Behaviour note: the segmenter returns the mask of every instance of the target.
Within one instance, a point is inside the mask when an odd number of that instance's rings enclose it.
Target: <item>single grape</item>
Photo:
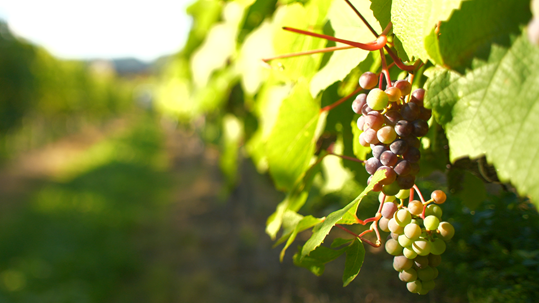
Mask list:
[[[399,136],[404,137],[410,136],[414,130],[414,127],[412,123],[406,120],[399,120],[395,125],[395,131]]]
[[[394,214],[394,218],[397,224],[401,226],[402,227],[404,227],[411,222],[411,215],[408,211],[407,209],[400,209]]]
[[[422,107],[424,108],[421,108],[419,116],[419,119],[426,121],[427,121],[431,118],[432,114],[432,111],[433,110]]]
[[[437,205],[433,204],[429,204],[426,209],[425,212],[425,216],[435,216],[439,218],[437,219],[441,219],[442,215],[442,208]]]
[[[410,268],[404,270],[399,273],[399,279],[404,282],[411,282],[417,280],[417,272],[414,268]]]
[[[388,96],[388,100],[391,102],[395,102],[399,100],[401,98],[402,94],[401,90],[398,88],[393,86],[386,89],[385,91]]]
[[[407,283],[407,289],[412,293],[419,293],[421,290],[422,285],[421,281],[417,280],[410,282]]]
[[[383,165],[388,166],[393,166],[397,163],[398,159],[397,155],[392,152],[389,150],[385,151],[380,155],[380,161]]]
[[[391,218],[388,223],[388,227],[391,232],[399,235],[404,233],[404,228],[398,224],[394,218]]]
[[[404,176],[409,174],[411,170],[411,166],[409,162],[406,160],[401,160],[394,166],[394,170],[396,174],[400,176]]]
[[[397,241],[393,239],[390,239],[386,241],[385,246],[386,251],[391,255],[397,256],[402,254],[403,247],[399,245],[399,244]]]
[[[386,202],[382,207],[381,213],[383,217],[389,219],[393,218],[394,214],[398,209],[398,205],[396,203],[392,202]]]
[[[378,222],[378,225],[381,230],[385,232],[390,232],[389,227],[388,229],[388,224],[389,220],[387,218],[383,217],[381,217]]]
[[[396,139],[397,135],[395,132],[394,128],[391,126],[384,126],[378,130],[377,135],[378,141],[385,144],[389,144],[391,143]]]
[[[426,267],[418,269],[417,271],[418,277],[421,281],[430,281],[434,280],[437,276],[438,275],[438,271],[434,268],[430,266],[426,266]]]
[[[434,255],[440,255],[445,252],[446,248],[446,244],[445,241],[439,238],[438,238],[431,242],[431,254]]]
[[[411,91],[412,86],[411,85],[407,80],[400,80],[396,81],[394,86],[400,89],[402,94],[402,96],[404,96],[408,95]]]
[[[421,137],[425,136],[428,132],[429,128],[428,123],[423,120],[419,119],[418,119],[413,122],[413,135],[416,137]]]
[[[446,195],[443,191],[439,190],[436,190],[431,193],[431,199],[437,204],[443,204],[446,200]]]
[[[397,155],[401,155],[405,153],[407,150],[409,145],[408,144],[405,140],[399,139],[397,140],[396,140],[389,145],[389,149],[395,154]]]
[[[369,115],[364,116],[365,122],[366,127],[376,130],[378,130],[382,127],[384,123],[384,119],[383,115],[379,112],[375,111],[372,111],[367,114]]]
[[[362,132],[359,137],[359,142],[362,146],[367,147],[370,145],[370,144],[365,141],[365,136],[366,138],[365,132]]]
[[[415,265],[418,269],[425,268],[428,266],[429,266],[429,261],[428,256],[417,256],[414,260]]]
[[[375,88],[378,83],[378,75],[375,74],[371,72],[365,72],[360,76],[359,81],[359,85],[364,89],[369,90]]]
[[[437,230],[444,241],[448,241],[454,236],[455,232],[455,230],[453,226],[448,222],[444,222],[446,221],[440,223]]]
[[[435,287],[435,281],[433,280],[429,280],[431,281],[422,281],[422,289],[420,293],[421,295],[421,292],[425,291],[427,292],[431,290]]]
[[[412,260],[416,258],[417,257],[417,253],[410,247],[404,247],[403,250],[403,255],[407,257],[407,258]]]
[[[371,175],[375,175],[374,174],[381,165],[381,161],[373,157],[371,157],[365,161],[365,168],[367,172]]]
[[[357,126],[359,130],[363,131],[365,130],[364,125],[365,127],[365,115],[364,117],[363,115],[359,117],[357,121]]]
[[[421,155],[419,149],[418,149],[414,147],[409,147],[407,151],[403,154],[403,158],[411,163],[415,163],[419,161]]]
[[[419,100],[423,101],[424,100],[425,90],[423,88],[419,88],[413,91],[412,96]]]
[[[368,129],[362,134],[366,134],[364,138],[367,143],[372,144],[378,144],[379,142],[377,135],[377,131],[373,129]]]
[[[404,235],[409,239],[413,241],[418,240],[421,235],[422,231],[421,227],[417,224],[413,223],[410,223],[404,227]]]
[[[428,241],[424,239],[417,239],[412,245],[412,249],[420,256],[427,256],[430,252],[431,247],[431,243]]]
[[[441,265],[441,260],[442,260],[440,255],[435,255],[431,253],[428,257],[430,267],[437,267],[440,263]]]
[[[377,88],[374,88],[368,93],[367,98],[367,105],[374,110],[382,110],[387,106],[389,101],[388,98],[387,94],[382,90]]]
[[[404,234],[400,235],[399,234],[398,240],[399,244],[404,248],[410,248],[413,242],[414,241],[410,239]]]
[[[397,176],[393,169],[393,168],[386,166],[381,166],[376,170],[385,170],[384,176],[386,177],[379,182],[383,185],[385,185],[384,188],[388,185],[393,184],[396,179]],[[400,189],[400,188],[395,192],[394,190],[390,191],[388,190],[384,190],[383,193],[390,196],[394,196]]]
[[[385,122],[388,125],[394,126],[397,122],[398,121],[402,119],[402,116],[401,116],[399,111],[393,109],[388,111],[384,114]]]
[[[412,214],[416,216],[419,216],[423,211],[423,205],[420,201],[416,200],[412,200],[414,201],[410,201],[408,205],[408,211]]]
[[[401,189],[397,195],[395,195],[396,198],[401,199],[405,199],[409,197],[410,195],[410,191],[409,189],[403,190]]]
[[[352,110],[357,114],[361,114],[361,111],[363,107],[366,103],[366,99],[367,95],[364,93],[360,93],[355,99],[352,104]]]
[[[377,144],[379,145],[373,145],[371,146],[373,157],[380,159],[381,154],[389,148],[382,144]]]
[[[413,121],[417,119],[419,117],[420,111],[420,106],[414,103],[410,102],[405,104],[404,104],[402,108],[401,109],[401,114],[403,118],[409,121]],[[368,99],[367,97],[367,101],[368,103]]]
[[[394,257],[393,266],[395,270],[400,272],[401,271],[406,270],[411,268],[414,262],[404,256],[400,255],[401,256],[396,256]]]
[[[419,149],[420,145],[421,147],[421,143],[420,141],[417,137],[411,136],[404,138],[409,147],[414,147]]]
[[[402,176],[398,176],[396,181],[399,185],[401,189],[408,189],[412,188],[415,183],[415,176],[411,175],[406,175]]]
[[[424,220],[424,225],[427,231],[437,230],[439,223],[440,223],[439,218],[433,215],[428,215],[430,216],[426,216]]]
[[[394,195],[398,193],[400,190],[401,189],[397,182],[396,183],[394,178],[393,181],[393,182],[389,184],[383,186],[383,187],[382,191],[386,194],[390,195]],[[396,177],[396,173],[394,176]]]

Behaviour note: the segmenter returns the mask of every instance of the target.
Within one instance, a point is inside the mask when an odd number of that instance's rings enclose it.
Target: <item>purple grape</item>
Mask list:
[[[387,150],[381,154],[379,159],[382,164],[382,165],[389,166],[393,166],[397,163],[398,159],[397,155],[392,152],[393,151]]]
[[[376,171],[383,169],[385,169],[385,176],[386,178],[381,180],[380,183],[384,185],[387,185],[393,183],[396,179],[397,175],[393,169],[393,168],[386,166],[380,166]]]
[[[431,118],[432,114],[432,111],[433,110],[422,107],[424,108],[421,108],[419,116],[419,119],[426,121],[427,121]]]
[[[411,91],[411,84],[406,80],[399,80],[395,82],[394,86],[400,89],[402,93],[402,96],[404,96],[408,95]]]
[[[377,137],[377,133],[376,130],[372,129],[367,129],[362,135],[364,134],[364,141],[370,144],[375,144],[379,143],[379,141]]]
[[[365,119],[365,115],[364,117],[363,115],[359,117],[357,121],[357,126],[359,130],[364,131]]]
[[[411,163],[411,168],[410,175],[417,175],[420,171],[420,165],[417,163]]]
[[[374,158],[380,159],[381,154],[388,149],[385,145],[381,144],[377,144],[379,145],[375,145],[371,146],[372,152]]]
[[[397,155],[401,155],[405,153],[406,152],[408,148],[408,144],[405,140],[401,139],[398,139],[391,143],[389,147],[392,152]]]
[[[404,176],[398,176],[396,180],[397,184],[402,188],[400,189],[408,189],[412,188],[415,183],[415,176],[411,175],[406,175]]]
[[[409,148],[410,147],[412,147],[419,148],[421,144],[419,139],[418,138],[413,136],[410,136],[403,139],[408,143]]]
[[[398,135],[402,137],[406,137],[411,135],[414,129],[414,127],[412,123],[406,120],[400,120],[396,123],[395,127],[395,131]]]
[[[412,97],[413,97],[418,100],[422,102],[424,101],[425,90],[422,88],[418,88],[412,93]]]
[[[363,115],[367,115],[369,112],[373,111],[365,102],[365,105],[363,105],[361,112]]]
[[[352,104],[352,110],[357,114],[361,114],[361,110],[366,103],[366,99],[367,95],[365,93],[361,93],[363,94],[358,95]]]
[[[415,163],[419,161],[421,155],[419,149],[418,149],[414,147],[409,147],[407,151],[403,154],[403,158],[408,161],[412,163]]]
[[[388,125],[394,126],[397,122],[398,121],[402,119],[402,117],[399,111],[395,110],[390,110],[386,112],[384,116],[385,120],[385,123]]]
[[[384,117],[379,113],[381,112],[374,111],[370,111],[365,117],[365,125],[370,128],[376,130],[380,129],[383,126],[384,122]]]
[[[380,166],[382,166],[381,162],[377,159],[373,157],[371,157],[365,161],[365,168],[367,172],[371,175],[373,175]]]
[[[378,75],[375,74],[371,72],[366,72],[362,74],[359,79],[359,85],[364,89],[368,89],[366,90],[373,89],[378,83]]]
[[[429,129],[428,123],[423,120],[419,119],[413,122],[413,135],[416,137],[422,137],[426,135]]]
[[[410,102],[405,104],[404,104],[402,108],[401,109],[401,114],[404,119],[410,121],[416,120],[419,116],[420,112],[420,106],[419,106],[415,103]]]
[[[411,164],[409,161],[405,160],[401,160],[394,166],[394,170],[398,176],[404,176],[410,174],[410,173],[412,169]]]
[[[398,207],[396,203],[392,202],[385,202],[382,207],[381,213],[384,218],[389,219],[393,218],[394,214],[398,209]]]

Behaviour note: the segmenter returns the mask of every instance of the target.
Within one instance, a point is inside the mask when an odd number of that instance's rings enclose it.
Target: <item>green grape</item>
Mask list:
[[[386,125],[378,130],[377,133],[377,138],[381,143],[386,144],[391,144],[397,138],[397,134],[392,126]]]
[[[383,217],[381,217],[378,222],[378,224],[381,230],[385,232],[390,232],[389,227],[388,229],[388,224],[389,220],[387,218]]]
[[[400,226],[396,221],[395,218],[393,218],[389,220],[388,225],[389,230],[392,232],[400,235],[401,234],[404,232],[404,227]]]
[[[407,257],[407,258],[412,260],[416,258],[417,257],[417,253],[412,249],[408,247],[404,247],[403,250],[403,255]]]
[[[386,251],[391,255],[397,256],[402,254],[403,247],[399,245],[399,244],[397,241],[393,239],[390,239],[386,241],[385,246]]]
[[[407,289],[412,293],[419,293],[421,289],[422,285],[421,281],[417,280],[410,282],[407,283]]]
[[[429,266],[429,260],[428,256],[418,256],[414,259],[415,265],[416,267],[420,269]]]
[[[384,185],[382,189],[382,192],[388,195],[395,195],[400,189],[400,187],[397,182],[392,182],[392,183],[388,185]],[[394,196],[393,197],[394,199]]]
[[[417,280],[417,272],[414,268],[410,268],[404,270],[399,273],[399,279],[404,282],[412,282],[416,280]]]
[[[420,289],[419,292],[416,293],[420,295],[424,295],[428,294],[429,291],[424,289],[422,285],[421,291]]]
[[[427,291],[427,292],[431,290],[435,287],[435,283],[434,280],[429,280],[431,281],[422,281],[422,291]]]
[[[405,199],[409,197],[410,195],[410,189],[401,189],[397,195],[395,195],[396,198],[401,199]]]
[[[412,245],[412,249],[420,256],[426,256],[430,253],[431,247],[431,243],[428,241],[424,239],[417,239]]]
[[[412,200],[414,201],[409,202],[408,207],[408,211],[412,214],[418,216],[423,213],[423,205],[420,201],[416,200]]]
[[[398,225],[403,227],[410,223],[412,218],[411,219],[411,214],[409,213],[407,209],[400,209],[394,214],[394,218],[396,222]]]
[[[371,109],[376,110],[382,110],[387,106],[389,102],[387,94],[382,90],[377,88],[374,88],[368,93],[367,98],[367,104]]]
[[[401,246],[405,248],[410,247],[412,246],[413,240],[411,240],[404,234],[400,234],[398,238],[398,241]]]
[[[446,221],[440,223],[437,230],[444,241],[449,241],[454,235],[455,234],[455,230],[453,226],[448,222],[444,222]]]
[[[391,238],[397,241],[398,241],[399,234],[391,232],[390,235]]]
[[[433,267],[437,267],[440,263],[441,265],[441,256],[439,255],[435,255],[431,253],[428,257],[429,265]]]
[[[425,217],[424,222],[423,222],[426,229],[426,230],[430,231],[435,230],[437,229],[440,222],[438,218],[439,217],[437,217],[433,215],[428,215],[430,216]]]
[[[421,281],[429,281],[434,280],[437,276],[438,275],[438,271],[434,268],[430,266],[426,266],[426,267],[418,269],[417,271],[418,277]]]
[[[400,272],[401,271],[406,270],[411,268],[414,262],[406,257],[401,255],[402,256],[396,256],[394,257],[393,266],[395,270]]]
[[[442,239],[438,238],[431,242],[431,254],[436,255],[441,255],[446,249],[446,243]]]
[[[421,236],[422,231],[420,226],[419,225],[414,223],[410,223],[404,227],[404,233],[408,239],[415,241]]]
[[[425,212],[425,216],[428,216],[433,215],[441,219],[442,215],[442,208],[437,205],[433,204],[429,204],[426,209]]]

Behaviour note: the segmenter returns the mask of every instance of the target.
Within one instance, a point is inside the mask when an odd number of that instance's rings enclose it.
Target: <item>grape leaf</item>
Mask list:
[[[509,49],[494,44],[487,62],[475,58],[471,70],[462,76],[449,70],[439,69],[431,72],[427,85],[426,105],[433,108],[435,118],[446,130],[450,148],[450,161],[463,157],[476,158],[485,155],[488,162],[495,166],[500,180],[512,182],[520,194],[529,195],[532,201],[539,205],[539,175],[536,168],[539,164],[539,155],[536,150],[539,145],[539,136],[535,126],[539,118],[539,85],[539,49],[529,43],[525,35],[512,39],[513,43]]]
[[[295,239],[298,233],[310,228],[317,224],[321,222],[322,219],[316,218],[312,216],[306,216],[298,222],[295,228],[290,234],[285,245],[282,250],[280,254],[281,263],[284,257],[286,249],[290,246]]]
[[[356,209],[363,198],[373,189],[374,185],[384,178],[385,171],[383,169],[375,173],[370,183],[359,196],[343,208],[339,210],[333,212],[327,216],[323,222],[314,227],[313,234],[303,247],[301,253],[301,259],[308,255],[314,250],[321,245],[324,240],[334,226],[340,220],[341,220],[350,209]]]
[[[359,272],[363,264],[365,255],[365,249],[360,239],[356,237],[353,242],[346,251],[346,258],[345,267],[343,275],[343,287],[347,286],[351,282],[355,279]]]
[[[454,10],[459,8],[463,0],[443,0],[439,1],[425,0],[393,0],[391,10],[391,20],[393,23],[393,31],[398,37],[402,43],[404,49],[409,57],[415,57],[420,59],[425,62],[430,58],[425,41],[426,37],[431,33],[438,21],[444,21],[448,20]]]
[[[295,265],[307,268],[316,275],[319,276],[323,273],[325,268],[324,264],[334,260],[341,255],[346,252],[349,248],[348,246],[340,249],[336,250],[323,246],[320,246],[311,252],[309,256],[301,257],[300,253],[301,249],[298,249],[298,253],[294,254],[293,260]]]
[[[316,131],[321,128],[318,124],[319,122],[323,124],[325,120],[325,115],[320,113],[320,108],[319,101],[312,98],[308,90],[308,85],[306,81],[301,81],[296,84],[290,96],[282,101],[277,120],[268,139],[266,147],[267,151],[269,170],[277,188],[290,191],[295,183],[307,167],[314,152],[316,137]]]
[[[464,72],[463,67],[469,67],[473,57],[488,58],[490,51],[491,45],[497,44],[509,46],[510,41],[509,34],[519,34],[521,25],[527,23],[531,17],[529,0],[506,0],[502,1],[480,0],[463,2],[461,9],[456,11],[448,22],[442,22],[440,29],[441,36],[439,36],[440,52],[446,66]]]
[[[327,63],[313,78],[311,84],[311,93],[314,97],[321,91],[337,81],[342,81],[350,72],[354,68],[366,59],[370,52],[355,47],[354,49],[340,50],[333,53]],[[375,40],[375,37],[361,21],[344,1],[334,1],[328,13],[328,18],[334,30],[335,37],[364,43]],[[381,31],[380,27],[372,12],[369,7],[369,3],[364,1],[353,1],[355,6],[361,11],[363,15],[374,28],[379,32]],[[370,70],[373,62],[370,61],[361,67],[362,71]],[[345,45],[337,42],[337,46],[343,46]]]

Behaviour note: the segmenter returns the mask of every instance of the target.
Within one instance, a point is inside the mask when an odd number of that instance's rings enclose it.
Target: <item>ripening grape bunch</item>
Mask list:
[[[442,221],[442,210],[439,204],[445,203],[446,195],[441,190],[437,190],[432,193],[429,201],[422,202],[414,199],[404,206],[404,199],[409,198],[410,190],[402,190],[395,196],[387,196],[381,193],[379,198],[383,204],[381,214],[382,216],[378,222],[380,229],[391,233],[385,244],[385,248],[388,253],[394,256],[393,265],[394,269],[399,272],[399,279],[407,284],[407,288],[410,292],[424,295],[434,288],[435,284],[434,280],[438,275],[437,267],[441,262],[441,255],[446,249],[446,242],[452,238],[455,231],[453,226],[448,222]],[[396,204],[397,199],[402,201]]]
[[[411,91],[411,84],[406,80],[396,81],[393,86],[388,87],[384,90],[377,88],[379,75],[366,71],[360,78],[360,86],[364,89],[371,89],[367,94],[363,93],[357,96],[352,105],[354,112],[361,115],[357,121],[357,126],[362,132],[359,138],[361,145],[372,148],[372,157],[366,160],[365,165],[366,170],[371,176],[379,169],[386,169],[386,178],[379,184],[375,186],[374,191],[383,191],[386,195],[393,196],[402,189],[411,189],[415,183],[415,177],[419,171],[420,147],[419,138],[427,134],[429,127],[427,122],[431,116],[431,110],[424,107],[423,102],[425,91],[421,88],[417,89],[407,98]]]

